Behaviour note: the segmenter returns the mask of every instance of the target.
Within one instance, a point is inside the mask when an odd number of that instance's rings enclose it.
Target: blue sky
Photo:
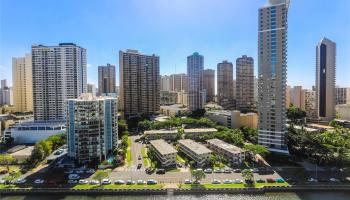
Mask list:
[[[160,74],[169,74],[177,72],[186,72],[186,56],[196,51],[205,56],[205,68],[216,69],[217,63],[226,60],[235,62],[236,58],[244,54],[254,57],[255,61],[257,56],[257,16],[258,8],[265,4],[267,0],[127,0],[31,0],[0,0],[0,79],[7,78],[11,82],[11,58],[21,56],[30,51],[31,44],[55,45],[61,42],[73,42],[87,49],[88,73],[88,82],[97,83],[97,66],[108,63],[118,65],[118,51],[126,48],[137,49],[143,53],[150,54],[154,53],[160,56]],[[309,88],[314,84],[315,70],[315,46],[320,39],[325,36],[337,43],[337,84],[341,86],[350,86],[350,0],[292,0],[289,11],[288,60],[288,84],[293,85],[302,85]],[[255,71],[257,74],[257,62],[255,62]]]

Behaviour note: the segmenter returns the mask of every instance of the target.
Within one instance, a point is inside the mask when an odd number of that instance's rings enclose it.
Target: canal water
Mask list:
[[[64,196],[42,195],[12,196],[0,196],[0,200],[198,200],[261,200],[350,200],[350,193],[334,192],[317,192],[319,193],[311,192],[304,192],[302,193],[269,193],[261,195],[241,195],[237,194],[231,195],[181,195],[168,196],[166,195],[146,196],[120,196],[112,195],[90,196],[70,195]]]

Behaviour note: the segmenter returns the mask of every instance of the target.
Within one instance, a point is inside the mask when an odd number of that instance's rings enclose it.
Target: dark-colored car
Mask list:
[[[155,172],[158,174],[165,174],[166,173],[165,169],[159,169]]]
[[[265,183],[266,181],[262,179],[259,179],[255,181],[258,183]]]
[[[137,165],[137,169],[140,169],[142,166],[142,164],[140,163]]]

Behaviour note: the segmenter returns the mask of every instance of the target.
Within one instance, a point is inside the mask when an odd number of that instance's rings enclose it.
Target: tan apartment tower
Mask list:
[[[26,54],[25,57],[13,58],[12,61],[12,68],[13,90],[13,98],[15,110],[17,112],[32,112],[33,110],[33,104],[32,71],[32,61],[31,54]]]
[[[252,57],[248,57],[245,55],[241,56],[243,57],[237,58],[236,63],[236,108],[242,112],[246,112],[254,110],[254,61]]]
[[[287,21],[288,17],[289,0],[269,0],[264,6],[260,8],[258,18],[259,22],[258,29],[258,106],[259,123],[258,128],[259,133],[258,140],[259,144],[267,147],[270,151],[288,154],[287,141],[286,114],[286,105],[287,67],[287,41],[288,25]]]

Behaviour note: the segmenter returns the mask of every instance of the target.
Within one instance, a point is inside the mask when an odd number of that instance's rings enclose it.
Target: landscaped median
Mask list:
[[[144,165],[146,168],[151,166],[151,161],[147,154],[147,147],[146,149],[145,145],[143,145],[141,151],[141,152],[143,159]]]
[[[75,189],[161,189],[165,186],[163,184],[147,185],[117,185],[113,184],[105,185],[96,185],[84,184],[80,184],[82,185],[77,185],[72,188]]]
[[[131,149],[131,142],[132,142],[130,137],[128,137],[128,143],[127,141],[128,145],[126,153],[126,159],[128,167],[132,166],[131,165],[132,160]]]
[[[289,184],[285,182],[286,183],[255,183],[255,185],[254,186],[250,186],[246,184],[242,183],[238,184],[234,183],[230,184],[214,184],[210,183],[202,184],[182,184],[178,187],[184,189],[202,189],[221,188],[252,188],[250,187],[261,188],[266,186],[285,187],[290,186]]]

